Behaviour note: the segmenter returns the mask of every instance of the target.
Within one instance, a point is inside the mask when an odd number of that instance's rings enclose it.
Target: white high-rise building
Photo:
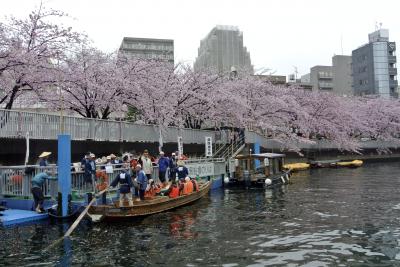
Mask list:
[[[236,26],[228,26],[218,25],[200,42],[200,46],[198,50],[198,56],[194,64],[194,70],[207,69],[213,69],[219,72],[228,72],[235,70],[245,69],[253,73],[253,66],[251,65],[250,54],[247,49],[243,44],[243,34]]]

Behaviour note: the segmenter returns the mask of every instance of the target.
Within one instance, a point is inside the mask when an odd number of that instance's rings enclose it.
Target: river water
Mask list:
[[[214,191],[207,197],[190,206],[180,208],[174,211],[150,216],[140,220],[118,224],[91,224],[85,221],[73,233],[72,238],[46,252],[42,250],[67,231],[68,225],[44,223],[4,229],[0,229],[0,266],[154,266],[324,266],[400,266],[400,163],[371,163],[357,169],[322,169],[303,172],[293,176],[292,184],[273,190],[249,190],[225,189]]]

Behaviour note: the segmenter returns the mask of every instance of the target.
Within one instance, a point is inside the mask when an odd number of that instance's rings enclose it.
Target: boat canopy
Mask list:
[[[285,154],[269,153],[262,153],[258,154],[250,154],[244,155],[240,154],[235,157],[237,159],[249,159],[254,158],[258,159],[271,158],[281,158],[285,157]]]

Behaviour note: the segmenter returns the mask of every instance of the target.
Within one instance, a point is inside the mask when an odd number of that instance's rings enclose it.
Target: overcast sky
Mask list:
[[[400,1],[396,0],[363,1],[359,0],[266,0],[262,1],[248,0],[242,1],[234,0],[105,0],[43,0],[45,6],[64,11],[76,19],[70,23],[77,30],[86,32],[98,48],[105,51],[112,51],[118,48],[124,36],[175,39],[175,62],[193,63],[197,55],[200,40],[217,24],[238,26],[244,35],[244,43],[250,52],[252,64],[257,68],[269,68],[282,75],[287,75],[293,72],[294,66],[298,67],[299,75],[306,74],[313,65],[330,65],[332,55],[344,53],[350,55],[352,50],[368,42],[368,33],[374,31],[376,22],[382,23],[382,28],[388,28],[391,41],[400,41]],[[0,17],[12,15],[19,17],[25,16],[41,2],[37,0],[1,0]]]

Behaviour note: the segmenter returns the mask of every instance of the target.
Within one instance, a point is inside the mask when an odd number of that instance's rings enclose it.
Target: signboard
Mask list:
[[[190,163],[185,166],[188,168],[189,174],[192,177],[194,177],[198,175],[200,177],[204,177],[213,176],[214,174],[214,163]]]
[[[212,147],[212,137],[205,137],[205,156],[207,157],[211,157],[213,156]]]
[[[179,155],[178,156],[184,155],[183,154],[183,143],[182,136],[178,136],[177,143],[178,141],[178,151]]]

